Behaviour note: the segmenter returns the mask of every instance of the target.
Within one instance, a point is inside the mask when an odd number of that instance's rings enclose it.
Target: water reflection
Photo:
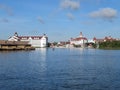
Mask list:
[[[74,51],[74,54],[80,52],[78,53],[82,55],[86,49],[82,48],[70,48],[70,52],[73,53]],[[77,51],[79,52],[76,52]]]
[[[39,51],[40,49],[41,59],[41,60],[45,61],[46,59],[46,48],[40,48]]]
[[[47,68],[46,67],[46,50],[48,49],[44,48],[38,48],[34,53],[34,51],[29,54],[29,57],[32,62],[31,63],[31,64],[34,68],[36,70],[40,73],[43,72],[45,72]]]
[[[46,48],[40,48],[40,51],[41,61],[40,65],[43,71],[46,71],[47,70],[46,65],[47,67],[46,62]]]

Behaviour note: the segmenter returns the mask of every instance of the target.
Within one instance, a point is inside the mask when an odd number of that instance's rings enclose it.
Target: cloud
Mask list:
[[[37,18],[40,23],[43,24],[44,24],[44,21],[43,20],[40,16]]]
[[[71,21],[72,19],[73,21],[74,17],[72,13],[68,13],[67,16]]]
[[[71,12],[71,10],[75,11],[79,9],[80,7],[80,0],[61,0],[61,2],[59,4],[59,8],[55,9],[50,15],[52,17],[53,17],[57,14],[63,12],[65,10],[67,10]],[[71,13],[66,13],[66,16],[71,20],[75,19],[74,18],[73,14]]]
[[[64,9],[69,9],[74,10],[79,9],[80,5],[79,1],[73,0],[62,0],[61,4],[60,5],[61,8]]]
[[[4,18],[0,20],[0,22],[4,23],[8,23],[10,21],[8,19]]]
[[[104,8],[100,9],[97,11],[92,12],[88,15],[93,18],[97,18],[106,20],[110,20],[110,21],[116,18],[118,13],[118,11],[112,8]]]
[[[13,16],[13,13],[11,8],[3,4],[0,4],[0,9],[2,9],[7,12],[7,13],[9,16]]]

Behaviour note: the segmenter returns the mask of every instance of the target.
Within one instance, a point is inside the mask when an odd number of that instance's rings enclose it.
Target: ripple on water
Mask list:
[[[120,51],[110,50],[111,51],[103,50],[90,50],[70,49],[55,49],[54,51],[50,49],[37,49],[39,50],[25,52],[25,51],[19,52],[21,51],[11,52],[0,52],[0,90],[120,90],[120,76],[119,78],[120,72],[120,61],[119,59]]]

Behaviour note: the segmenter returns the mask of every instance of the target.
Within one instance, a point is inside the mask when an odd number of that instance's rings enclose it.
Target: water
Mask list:
[[[50,49],[52,48],[47,49],[43,48],[44,49],[40,49],[33,51],[9,51],[11,52],[5,51],[1,51],[0,54],[0,90],[120,90],[120,51],[118,50],[96,50],[92,49],[88,50],[82,49]]]

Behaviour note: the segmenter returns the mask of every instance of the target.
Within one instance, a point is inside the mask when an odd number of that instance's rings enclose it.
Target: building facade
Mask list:
[[[72,45],[80,45],[81,47],[85,47],[85,43],[89,42],[88,41],[87,38],[83,36],[82,32],[81,31],[79,37],[75,38],[71,38],[70,43]]]
[[[119,39],[114,38],[110,36],[107,36],[101,39],[99,39],[95,37],[91,40],[93,43],[99,43],[109,41],[118,41]]]
[[[25,41],[29,43],[27,44],[30,44],[34,47],[43,47],[41,48],[46,47],[47,47],[48,43],[48,38],[45,34],[42,36],[19,36],[16,31],[15,34],[7,40],[10,41]]]

